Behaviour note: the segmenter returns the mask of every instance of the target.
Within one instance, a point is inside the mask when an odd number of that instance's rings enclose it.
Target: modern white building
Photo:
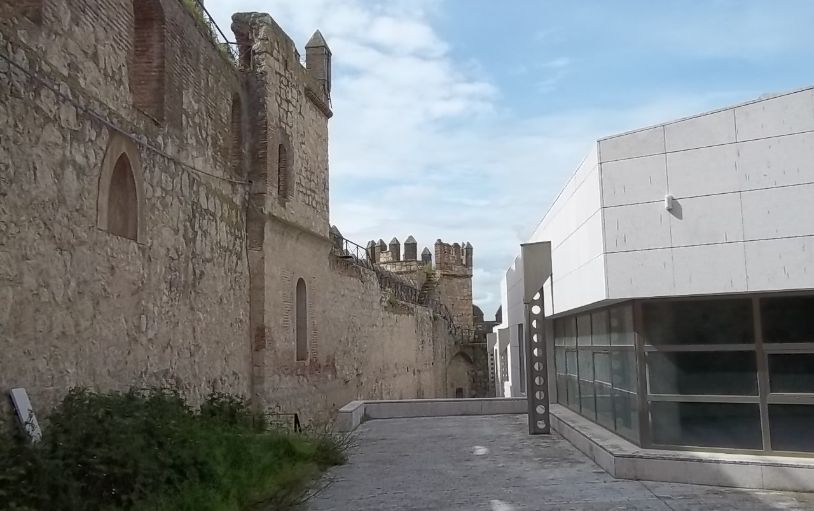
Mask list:
[[[531,296],[542,292],[549,399],[642,447],[788,455],[814,453],[814,88],[809,88],[597,140],[527,242],[538,249],[516,259],[504,282],[503,321],[493,339],[496,369],[508,356],[509,377],[503,395],[516,396],[525,391],[519,384],[522,344],[529,337],[528,306]],[[509,331],[508,345],[499,341],[502,331]],[[527,380],[534,391],[534,373]]]

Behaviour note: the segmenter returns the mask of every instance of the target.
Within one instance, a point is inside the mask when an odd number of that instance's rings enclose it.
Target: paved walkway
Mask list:
[[[334,510],[449,510],[524,511],[528,510],[587,511],[692,511],[814,510],[814,494],[732,489],[716,487],[616,480],[557,435],[528,437],[525,416],[477,416],[459,417],[376,420],[361,424],[347,464],[330,470],[321,482],[325,486],[309,503],[311,511]]]

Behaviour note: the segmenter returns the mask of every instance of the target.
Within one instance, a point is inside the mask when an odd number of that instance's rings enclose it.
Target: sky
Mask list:
[[[319,28],[333,52],[332,117],[330,121],[330,218],[346,238],[365,246],[368,240],[416,237],[420,249],[440,238],[448,242],[471,242],[474,247],[474,301],[491,318],[500,303],[500,281],[525,241],[597,138],[749,100],[759,96],[814,85],[811,49],[814,45],[814,0],[211,0],[206,6],[228,35],[232,12],[269,12],[297,44],[301,52],[313,32]]]

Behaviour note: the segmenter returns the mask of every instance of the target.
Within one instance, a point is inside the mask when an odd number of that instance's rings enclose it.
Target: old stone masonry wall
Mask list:
[[[394,301],[381,290],[375,273],[333,256],[328,235],[328,120],[330,116],[330,50],[319,32],[307,43],[305,66],[293,42],[267,14],[238,14],[233,25],[240,55],[235,62],[181,0],[30,0],[0,2],[0,391],[25,386],[39,412],[44,412],[74,385],[104,390],[160,385],[175,386],[196,402],[212,390],[246,395],[259,407],[301,414],[304,421],[329,419],[338,407],[352,399],[433,397],[445,395],[448,351],[453,343],[446,327],[425,308]]]

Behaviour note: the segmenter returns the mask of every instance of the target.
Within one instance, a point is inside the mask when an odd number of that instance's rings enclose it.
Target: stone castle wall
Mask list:
[[[51,0],[43,3],[38,23],[25,18],[4,19],[0,25],[0,51],[22,70],[0,59],[0,353],[0,387],[4,391],[13,386],[28,387],[37,406],[49,406],[71,386],[124,389],[133,385],[175,385],[195,399],[213,389],[244,394],[248,391],[249,362],[244,188],[198,171],[226,177],[231,96],[240,90],[238,75],[177,2],[164,1],[166,22],[177,30],[167,32],[165,120],[159,123],[133,106],[127,66],[133,59],[130,32],[133,16],[127,1]],[[97,224],[100,173],[107,149],[115,142],[133,147],[141,164],[144,210],[141,241],[134,241],[108,233]]]
[[[299,412],[305,421],[326,419],[349,399],[440,397],[445,394],[449,339],[444,323],[422,308],[398,302],[380,289],[374,273],[331,256],[328,234],[328,103],[326,86],[302,66],[293,43],[268,15],[238,15],[235,19],[236,40],[242,45],[239,67],[212,42],[179,0],[139,0],[162,17],[155,31],[163,45],[141,50],[163,57],[160,67],[151,59],[136,62],[133,7],[130,0],[28,0],[20,4],[0,3],[0,58],[0,79],[0,353],[0,392],[16,386],[27,388],[39,413],[76,385],[111,390],[157,385],[176,386],[194,401],[213,390],[247,395],[260,405],[286,412]],[[130,157],[136,189],[138,233],[130,238],[114,234],[103,220],[110,191],[102,186],[119,152]],[[307,288],[308,359],[296,360],[296,284],[301,277]],[[161,87],[144,91],[137,84],[157,78]],[[281,164],[287,169],[285,184],[280,179]]]

